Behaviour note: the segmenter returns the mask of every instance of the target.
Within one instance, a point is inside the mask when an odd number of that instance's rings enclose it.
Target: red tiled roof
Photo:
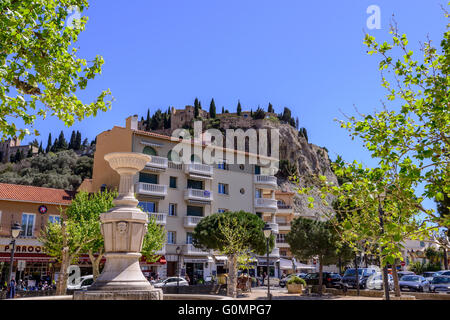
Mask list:
[[[45,203],[50,204],[69,205],[71,201],[75,194],[75,191],[69,191],[61,189],[48,188],[13,184],[0,183],[0,200],[17,201],[26,202]]]

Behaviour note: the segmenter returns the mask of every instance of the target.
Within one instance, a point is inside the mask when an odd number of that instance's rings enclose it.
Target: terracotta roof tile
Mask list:
[[[43,203],[52,204],[69,205],[71,201],[75,194],[75,191],[69,191],[61,189],[48,188],[13,184],[0,183],[0,200],[17,201],[28,202]]]

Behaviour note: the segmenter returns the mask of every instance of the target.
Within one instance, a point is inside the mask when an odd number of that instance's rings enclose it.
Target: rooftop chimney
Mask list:
[[[129,129],[134,130],[138,130],[138,115],[132,115],[134,116],[129,116],[126,120],[126,128]]]

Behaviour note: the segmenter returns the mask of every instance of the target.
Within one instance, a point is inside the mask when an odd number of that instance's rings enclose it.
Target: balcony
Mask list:
[[[290,231],[291,229],[291,224],[289,223],[278,223],[278,229],[281,231]]]
[[[278,242],[277,240],[276,245],[276,247],[281,248],[288,248],[290,247],[288,243],[286,242]]]
[[[191,228],[195,228],[196,226],[200,221],[203,217],[201,216],[187,216],[185,217],[184,218],[184,227]]]
[[[135,188],[135,192],[138,194],[146,196],[150,196],[154,197],[163,198],[167,195],[167,186],[165,185],[154,184],[148,183],[140,182],[136,184]]]
[[[194,247],[194,245],[192,244],[185,244],[183,254],[186,255],[196,255],[194,256],[203,255],[209,255],[209,253],[208,251],[204,251],[201,249]]]
[[[207,179],[212,179],[213,171],[213,166],[199,163],[190,163],[184,165],[186,174],[188,174],[192,177],[194,178]]]
[[[263,175],[255,175],[254,178],[254,184],[259,186],[263,188],[276,189],[277,187],[277,179],[275,176]]]
[[[148,215],[149,215],[149,219],[152,218],[156,218],[156,223],[160,225],[166,225],[167,219],[167,213],[159,213],[149,212]]]
[[[168,167],[168,158],[164,157],[155,156],[151,156],[151,161],[147,162],[147,163],[145,167],[146,170],[157,171],[165,171]]]
[[[278,203],[277,207],[278,207],[277,213],[284,214],[293,214],[294,212],[293,207],[290,205],[282,204]]]
[[[277,208],[277,201],[276,199],[266,198],[256,198],[255,201],[255,208],[260,209],[264,212],[276,212]]]
[[[193,202],[208,204],[213,200],[213,197],[211,192],[207,190],[193,189],[186,189],[184,195],[185,200],[187,200]]]

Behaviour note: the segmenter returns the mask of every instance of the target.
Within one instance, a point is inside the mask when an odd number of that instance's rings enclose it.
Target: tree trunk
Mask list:
[[[227,296],[234,298],[238,297],[237,296],[237,292],[236,290],[237,284],[237,266],[236,255],[230,255],[228,256],[229,270],[228,276],[227,291]]]
[[[91,262],[93,275],[93,279],[95,282],[100,273],[99,268],[101,260],[103,257],[103,249],[101,249],[96,259],[92,251],[93,250],[89,250],[89,257]]]
[[[397,270],[397,261],[393,264],[392,269],[392,273],[394,284],[394,288],[396,298],[401,296],[401,293],[399,285],[399,280]]]
[[[322,287],[323,285],[323,268],[322,259],[320,259],[319,262],[319,295],[322,295],[323,293]]]
[[[447,250],[444,246],[443,249],[443,254],[444,266],[444,270],[448,270],[449,267],[448,264]]]
[[[66,293],[68,276],[68,272],[67,271],[70,264],[70,260],[69,249],[68,247],[64,247],[62,251],[62,259],[61,263],[60,272],[57,283],[56,295],[65,295]]]

